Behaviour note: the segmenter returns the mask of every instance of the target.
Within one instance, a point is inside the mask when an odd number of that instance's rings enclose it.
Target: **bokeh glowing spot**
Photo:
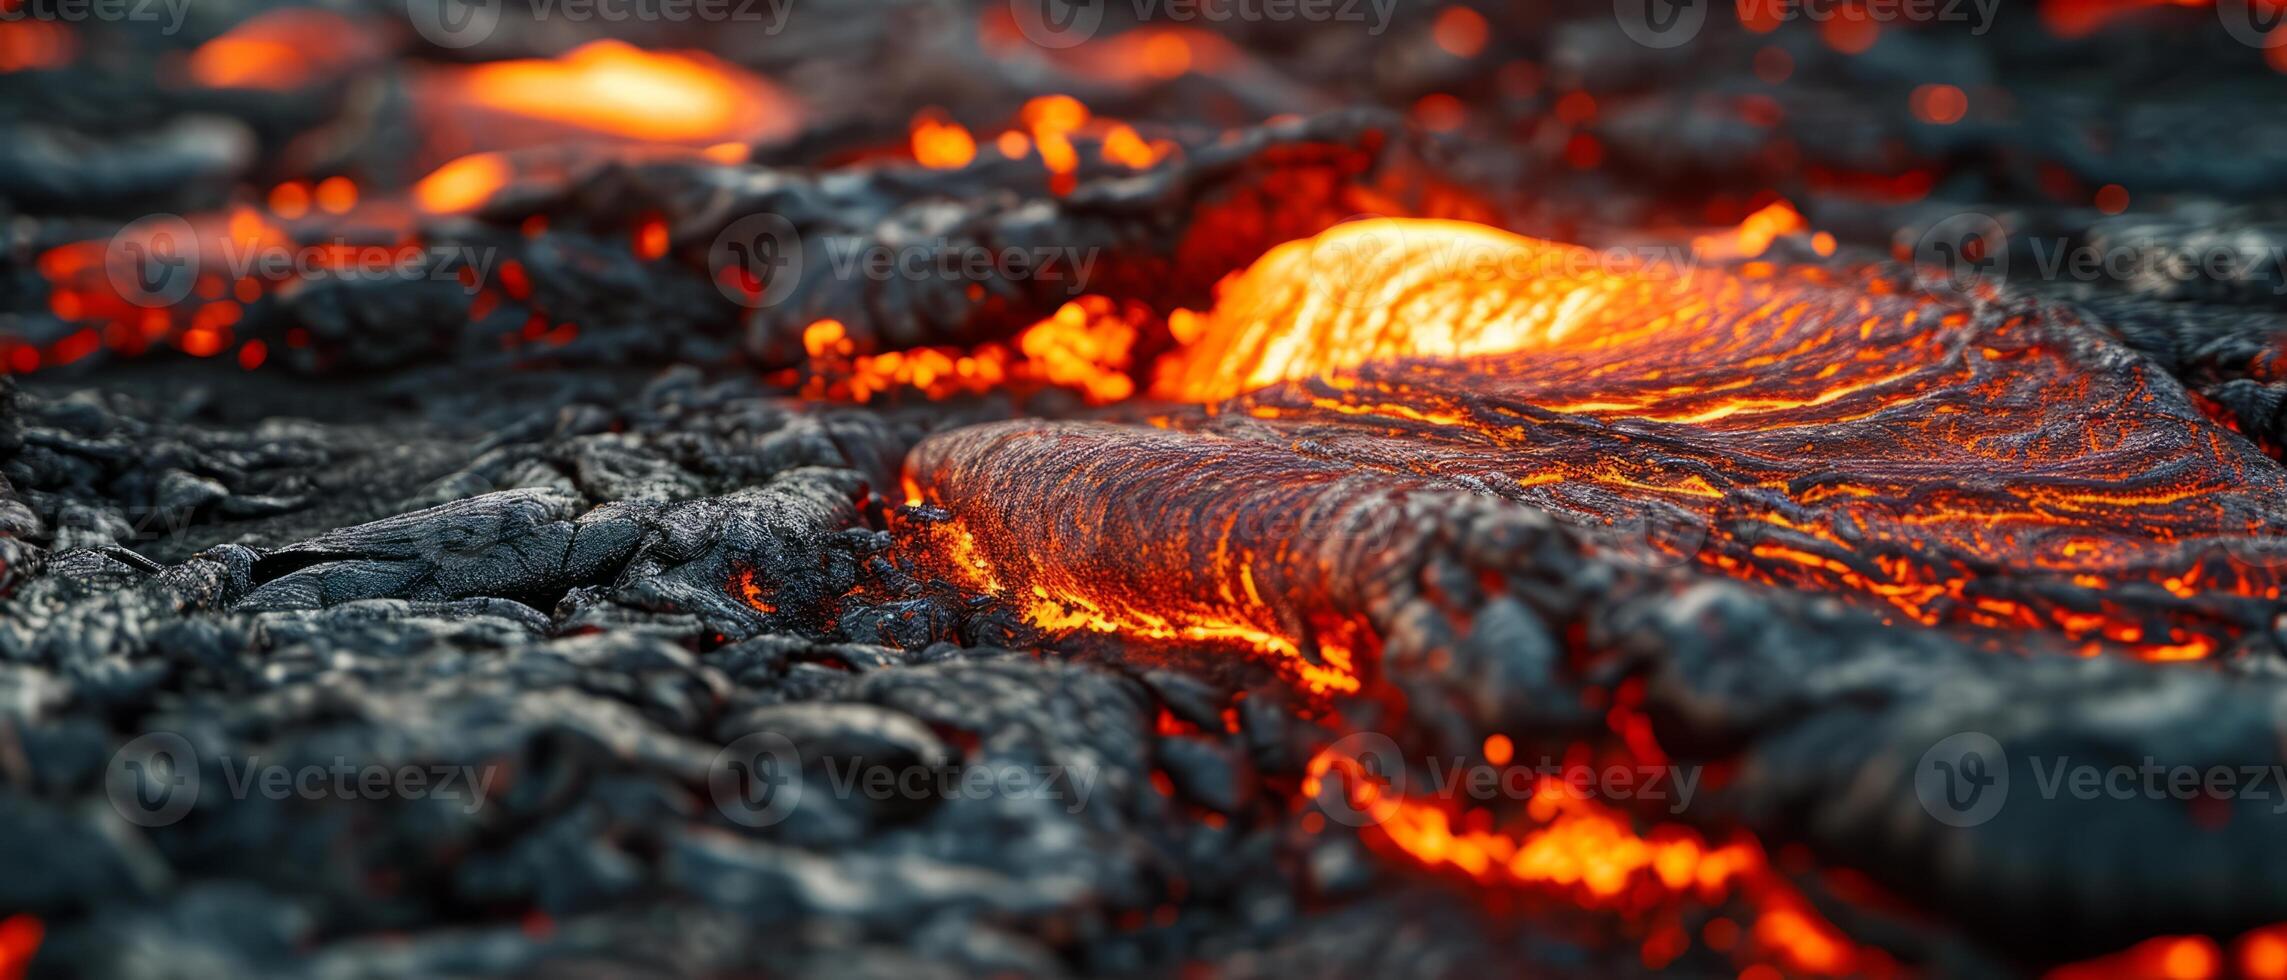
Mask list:
[[[478,153],[457,159],[439,168],[415,184],[413,191],[415,203],[421,210],[431,213],[454,213],[474,209],[510,180],[512,171],[506,159],[496,153]]]
[[[974,138],[966,128],[933,110],[917,115],[911,125],[910,134],[912,154],[922,166],[933,169],[958,169],[966,166],[974,159],[977,148]]]
[[[1909,97],[1909,107],[1914,116],[1922,122],[1938,125],[1947,125],[1960,121],[1966,114],[1968,106],[1967,96],[1959,87],[1946,84],[1925,84],[1914,89]]]
[[[2126,211],[2131,201],[2129,192],[2119,184],[2107,184],[2096,192],[2094,199],[2095,206],[2104,213],[2110,215],[2117,215]]]
[[[451,90],[467,104],[618,136],[662,142],[708,145],[789,130],[797,119],[793,104],[769,85],[739,69],[701,53],[645,51],[617,41],[596,40],[554,59],[507,60],[460,69]]]
[[[287,91],[328,78],[344,67],[380,55],[375,42],[376,33],[340,15],[311,7],[287,7],[258,14],[193,50],[189,65],[190,78],[197,84],[212,88],[245,88]]]
[[[1470,58],[1481,52],[1487,42],[1489,27],[1483,15],[1470,7],[1455,5],[1441,10],[1432,27],[1433,38],[1440,48],[1457,57]]]

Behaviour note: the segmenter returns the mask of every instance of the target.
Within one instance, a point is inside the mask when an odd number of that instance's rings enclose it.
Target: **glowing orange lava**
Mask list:
[[[1175,350],[1155,366],[1151,393],[1165,400],[1145,422],[1012,420],[925,438],[907,457],[907,498],[950,514],[921,531],[943,575],[1008,601],[1039,627],[1250,648],[1314,695],[1376,694],[1385,653],[1424,657],[1467,627],[1470,603],[1441,604],[1427,568],[1492,584],[1530,573],[1530,547],[1475,535],[1515,502],[1581,522],[1596,549],[1849,597],[1895,620],[2045,635],[2044,643],[2167,658],[2207,656],[2236,631],[2265,627],[2277,603],[2287,472],[2213,420],[2158,369],[2060,312],[1995,296],[1931,294],[1898,279],[1751,263],[1704,268],[1692,252],[1617,256],[1452,221],[1374,220],[1278,247],[1223,284],[1211,311],[1170,316]],[[1825,922],[1746,837],[1718,844],[1678,824],[1641,829],[1624,813],[1553,791],[1536,795],[1522,817],[1453,812],[1453,803],[1379,791],[1350,760],[1323,752],[1310,766],[1306,795],[1337,773],[1381,840],[1417,863],[1629,915],[1686,902],[1744,902],[1754,914],[1719,941],[1755,975],[1885,973],[1897,967]],[[2218,976],[2224,959],[2212,942],[2184,940],[2125,953],[2145,975]],[[1773,209],[1698,252],[1749,256],[1802,227],[1790,210]],[[2235,954],[2251,971],[2287,968],[2287,945],[2259,936]],[[1691,937],[1662,930],[1643,949],[1647,966],[1669,962]],[[1664,758],[1647,733],[1614,723],[1632,757]],[[1486,758],[1513,758],[1514,743],[1486,737]]]
[[[603,40],[585,44],[557,58],[491,62],[459,70],[440,99],[624,138],[699,146],[752,139],[791,130],[798,115],[793,103],[773,87],[736,68],[699,53],[645,51],[620,42]]]
[[[1317,799],[1334,782],[1345,805],[1363,816],[1380,838],[1421,865],[1454,869],[1484,883],[1549,890],[1584,908],[1624,911],[1639,917],[1693,903],[1711,906],[1736,897],[1755,911],[1748,934],[1755,947],[1735,952],[1741,959],[1774,961],[1799,974],[1881,976],[1896,973],[1896,966],[1878,951],[1858,947],[1822,917],[1771,867],[1760,845],[1746,836],[1718,845],[1680,825],[1664,825],[1639,833],[1632,820],[1554,775],[1538,775],[1518,827],[1464,827],[1445,806],[1396,793],[1355,759],[1328,748],[1310,759],[1302,787],[1303,796]],[[1656,968],[1679,953],[1688,936],[1646,942],[1647,965]]]
[[[453,213],[469,210],[481,204],[513,177],[513,170],[505,158],[498,153],[477,153],[456,159],[432,172],[414,185],[413,196],[416,206],[429,213]]]
[[[1005,390],[1024,391],[1056,386],[1078,391],[1092,404],[1104,404],[1129,398],[1135,390],[1130,375],[1130,352],[1138,338],[1144,311],[1097,296],[1081,296],[1018,335],[1014,346],[991,342],[971,348],[929,347],[867,355],[855,354],[844,324],[832,319],[814,322],[804,332],[804,346],[809,359],[804,393],[811,397],[864,403],[885,392],[907,389],[931,398]]]
[[[1514,499],[1600,523],[1636,521],[1648,505],[1697,534],[1686,557],[1744,576],[1870,597],[1916,621],[2057,630],[2077,640],[2131,647],[2158,659],[2212,654],[2214,633],[2153,609],[2167,605],[2239,627],[2260,621],[2287,557],[2275,532],[2287,474],[2244,440],[2207,420],[2164,375],[2083,330],[2030,312],[2006,313],[1872,282],[1862,288],[1752,263],[1733,273],[1607,255],[1465,223],[1391,219],[1353,223],[1277,249],[1222,287],[1212,312],[1174,314],[1169,326],[1183,348],[1158,364],[1152,393],[1255,418],[1261,427],[1316,442],[1380,439],[1409,446],[1408,480],[1506,472]],[[2057,602],[2028,579],[2123,587],[2091,606]],[[1987,585],[1998,571],[2018,586]]]
[[[274,10],[249,18],[221,36],[200,45],[192,54],[188,70],[193,81],[207,87],[289,90],[323,79],[349,64],[381,54],[372,31],[337,14],[320,9],[293,7]]]
[[[913,122],[911,130],[912,150],[917,162],[932,169],[956,169],[966,166],[975,158],[976,141],[966,128],[933,112],[918,117]]]

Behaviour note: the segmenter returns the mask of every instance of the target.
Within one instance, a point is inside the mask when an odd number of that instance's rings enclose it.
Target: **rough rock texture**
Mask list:
[[[1304,426],[1156,404],[1083,412],[1076,398],[839,406],[791,398],[812,320],[836,317],[858,353],[1006,340],[1073,295],[1071,279],[863,277],[835,261],[874,247],[1087,252],[1091,291],[1169,315],[1273,247],[1359,215],[1458,216],[1582,245],[1689,242],[1784,196],[1828,239],[1782,234],[1762,258],[1837,283],[1822,314],[1845,327],[1873,283],[1899,284],[1928,231],[1969,213],[2002,224],[2010,261],[1967,304],[1985,325],[2036,301],[2113,395],[2055,437],[2078,460],[2077,440],[2154,391],[2166,403],[2143,493],[2203,440],[2245,466],[2245,512],[2267,517],[2287,421],[2280,369],[2280,74],[2197,5],[2011,4],[1991,23],[1884,24],[1860,51],[1811,21],[1752,31],[1723,16],[1670,49],[1629,40],[1603,1],[1487,6],[1479,54],[1460,55],[1445,3],[1389,6],[1386,21],[1182,24],[1187,71],[1140,57],[1122,4],[1087,45],[1032,46],[1006,3],[803,0],[782,26],[540,19],[514,3],[493,35],[460,49],[408,28],[398,2],[344,8],[295,81],[265,87],[187,83],[191,49],[273,6],[192,4],[180,30],[98,20],[35,39],[0,34],[0,425],[0,934],[39,922],[35,974],[64,976],[835,975],[1633,976],[1728,976],[1780,958],[1761,923],[1821,920],[1869,958],[1941,975],[2012,976],[2172,932],[2219,938],[2285,918],[2280,797],[2088,799],[2039,792],[2044,772],[2069,764],[2264,767],[2280,762],[2281,614],[2275,596],[2144,581],[2126,604],[2217,641],[2203,664],[2086,657],[2053,631],[1917,626],[1874,604],[1724,575],[1682,557],[1744,525],[1591,480],[1555,484],[1511,458],[1423,473],[1418,418]],[[1632,842],[1757,842],[1755,887],[1663,899],[1640,867],[1619,904],[1553,872],[1507,879],[1339,822],[1327,747],[1360,732],[1390,738],[1403,773],[1490,756],[1677,762],[1707,774],[1689,807],[1615,803],[1553,854],[1622,864]],[[594,139],[530,147],[422,101],[466,63],[549,56],[602,36],[715,54],[784,88],[795,112],[735,155]],[[414,269],[233,286],[222,340],[187,331],[220,292],[154,312],[116,303],[106,247],[137,216],[259,213],[291,244],[420,241]],[[1510,425],[1670,475],[1721,476],[1718,432],[1544,413]],[[1990,823],[1937,824],[1914,773],[1936,740],[1974,731],[2006,748],[2012,802]],[[1260,613],[1193,629],[1043,608],[1010,570],[1028,563],[1128,575],[1141,612]],[[781,217],[806,261],[757,309],[723,275],[722,236],[759,212]],[[428,168],[478,148],[516,152],[513,181],[466,215],[404,208]],[[1025,104],[1064,92],[1151,140],[1149,164],[1110,161],[1105,126],[1070,134],[1073,161],[1052,169]],[[972,129],[976,162],[931,170],[907,151],[913,117],[932,108]],[[272,188],[348,175],[372,211],[273,215]],[[1550,827],[1528,800],[1446,806],[1464,835]],[[967,467],[1004,483],[972,499],[907,507],[904,481]],[[1991,599],[2097,601],[2096,587],[1999,566]],[[980,466],[993,435],[1068,436],[1025,470]],[[1234,404],[1280,412],[1352,396],[1301,378]],[[2042,270],[2057,248],[2154,257],[2077,276]],[[1715,548],[1750,565],[1811,535],[1789,530]],[[1122,475],[1153,457],[1197,481],[1191,498]],[[1916,111],[1931,85],[1960,86],[1970,106],[1950,124]],[[1814,556],[1863,574],[1879,548],[1822,537]],[[2020,401],[2079,376],[2009,373],[1983,376]],[[1801,475],[1800,451],[1774,442],[1736,470]],[[1289,545],[1322,561],[1204,581]],[[2112,19],[2069,38],[2043,11],[2102,6]],[[1174,340],[1156,321],[1135,349],[1139,377]],[[2114,182],[2134,193],[2126,214],[2092,207]],[[2200,252],[2236,257],[2210,270],[2168,264]]]

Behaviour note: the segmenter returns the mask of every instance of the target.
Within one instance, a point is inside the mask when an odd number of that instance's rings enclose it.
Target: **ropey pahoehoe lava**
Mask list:
[[[1200,405],[1166,409],[1144,424],[1015,422],[956,431],[922,443],[908,465],[913,484],[962,523],[997,582],[1045,624],[1246,631],[1290,645],[1320,635],[1313,623],[1373,616],[1374,550],[1401,544],[1374,510],[1409,494],[1456,491],[1488,495],[1575,517],[1595,536],[1752,578],[1843,594],[1913,622],[2055,632],[2094,652],[2107,647],[2157,659],[2202,658],[2233,632],[2266,625],[2278,591],[2287,472],[2131,354],[2037,306],[1936,294],[1888,279],[1753,264],[1717,272],[1670,260],[1616,267],[1607,255],[1458,222],[1388,219],[1350,223],[1277,249],[1223,285],[1213,310],[1172,318],[1181,348],[1157,365],[1153,395]]]

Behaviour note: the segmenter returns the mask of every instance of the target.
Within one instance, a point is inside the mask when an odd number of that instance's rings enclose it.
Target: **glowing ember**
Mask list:
[[[496,153],[480,153],[459,158],[439,168],[418,182],[413,189],[414,201],[421,210],[433,213],[451,213],[469,210],[481,204],[512,178],[514,172],[504,157]]]
[[[196,357],[212,357],[230,348],[246,306],[280,284],[264,274],[267,266],[247,259],[280,252],[291,246],[285,231],[254,208],[242,207],[223,213],[130,226],[114,241],[84,241],[52,248],[39,257],[35,266],[50,287],[49,309],[61,319],[87,326],[44,350],[18,346],[8,353],[7,369],[18,372],[73,363],[103,348],[131,356],[164,344]],[[141,261],[180,269],[195,277],[195,287],[181,295],[144,295],[122,287],[137,281]],[[335,256],[318,249],[310,255],[316,265]]]
[[[925,114],[914,119],[911,135],[913,153],[918,163],[933,169],[957,169],[967,165],[975,158],[976,142],[967,129],[936,114]]]
[[[803,390],[809,397],[861,402],[894,389],[910,389],[931,398],[1005,390],[1021,392],[1054,386],[1080,391],[1091,403],[1104,404],[1128,398],[1135,389],[1129,374],[1130,354],[1146,312],[1137,307],[1122,307],[1100,296],[1082,296],[1018,335],[1014,348],[991,342],[970,349],[926,348],[856,356],[844,324],[830,319],[811,324],[803,333],[810,377]]]

